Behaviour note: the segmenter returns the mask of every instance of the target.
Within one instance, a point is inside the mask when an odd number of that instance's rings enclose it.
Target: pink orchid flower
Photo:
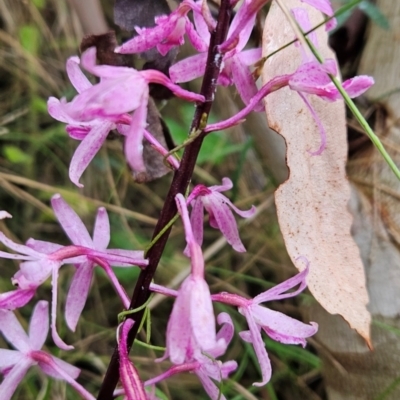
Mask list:
[[[226,41],[220,47],[220,51],[224,54],[223,59],[223,68],[220,75],[218,83],[226,86],[234,83],[244,103],[249,104],[251,100],[256,94],[258,90],[249,67],[261,59],[261,48],[242,51],[246,45],[255,24],[255,19],[258,12],[269,0],[244,0],[243,3],[236,14],[230,26]],[[205,55],[198,55],[191,58],[181,61],[171,67],[170,72],[171,79],[175,82],[183,82],[194,79],[193,71],[199,70],[199,65],[195,70],[195,64],[203,65],[205,69],[205,57],[202,64],[201,64],[200,57]],[[332,17],[333,13],[329,0],[301,0],[328,15]],[[262,101],[253,105],[253,111],[264,111]],[[336,24],[335,19],[331,19],[326,26],[327,30],[332,29]],[[205,72],[202,70],[200,76]],[[202,37],[205,33],[206,32],[202,32]]]
[[[326,147],[327,142],[325,129],[309,100],[308,94],[314,94],[327,101],[335,101],[343,97],[328,75],[337,76],[337,68],[336,61],[332,59],[328,59],[322,64],[316,60],[314,55],[297,43],[297,45],[302,53],[303,62],[293,74],[289,77],[288,84],[291,89],[297,91],[309,110],[315,121],[320,132],[321,142],[319,149],[309,153],[313,155],[320,155]],[[363,93],[374,84],[373,78],[366,76],[357,76],[343,82],[342,86],[351,98],[357,97]],[[307,10],[300,8],[294,8],[291,11],[301,28],[305,32],[312,29]],[[316,33],[312,32],[308,37],[316,47],[318,46]],[[326,8],[322,7],[321,11],[327,12]],[[317,1],[311,1],[311,3],[320,3]]]
[[[81,246],[97,251],[101,254],[105,253],[108,257],[93,257],[87,256],[83,262],[75,264],[77,268],[76,272],[71,282],[66,301],[65,316],[67,324],[72,331],[75,331],[77,323],[86,302],[92,279],[95,265],[100,265],[105,271],[124,303],[124,307],[129,307],[130,301],[121,285],[119,284],[117,279],[110,266],[131,267],[134,265],[143,267],[148,264],[148,260],[144,260],[144,251],[137,251],[118,249],[107,249],[110,241],[110,227],[108,215],[106,209],[102,207],[98,209],[93,232],[93,240],[82,221],[76,213],[65,201],[60,195],[56,194],[51,201],[54,212],[60,224],[73,244]],[[44,242],[37,242],[36,246],[43,243]]]
[[[245,37],[250,34],[255,24],[255,19],[257,14],[265,4],[266,5],[270,0],[244,0],[234,19],[231,24],[230,35],[228,35],[226,42],[221,45],[221,51],[232,48],[235,42],[242,40],[241,36]],[[330,0],[300,0],[303,2],[315,8],[330,17],[334,15]],[[332,30],[336,25],[336,19],[332,18],[326,25],[326,30]]]
[[[304,348],[306,344],[305,339],[315,334],[318,329],[318,325],[314,321],[308,325],[296,320],[281,313],[259,305],[267,301],[281,300],[295,296],[305,289],[306,285],[306,277],[308,273],[308,266],[305,270],[284,282],[264,292],[252,299],[246,299],[240,296],[234,294],[224,293],[217,294],[212,296],[213,300],[237,306],[240,313],[246,318],[249,329],[248,331],[239,332],[242,339],[252,344],[259,362],[262,374],[262,381],[257,383],[252,384],[256,386],[263,386],[271,379],[271,364],[261,334],[261,329],[274,340],[287,344],[301,344]],[[290,290],[298,286],[297,290],[287,293]]]
[[[316,61],[310,61],[299,66],[299,67],[291,76],[288,83],[290,88],[300,93],[314,94],[327,101],[335,101],[342,98],[341,94],[331,80],[328,74],[335,76],[337,75],[337,68],[335,60],[331,59],[328,59],[322,64]],[[374,80],[372,77],[361,75],[347,80],[342,83],[343,88],[345,89],[349,97],[353,98],[362,94],[374,84]]]
[[[197,33],[187,15],[189,11],[194,10],[196,16],[201,18],[200,6],[192,0],[183,0],[176,10],[167,15],[163,15],[155,17],[156,27],[144,28],[135,27],[138,35],[116,48],[114,52],[123,54],[140,53],[146,51],[156,46],[161,55],[166,55],[171,48],[184,44],[184,35],[187,34],[190,41],[197,51],[207,51],[207,45],[205,40]]]
[[[142,142],[145,132],[149,91],[148,83],[157,83],[165,86],[178,96],[190,101],[204,101],[204,97],[187,91],[172,83],[170,79],[159,71],[153,70],[138,71],[132,68],[103,65],[96,65],[96,48],[90,48],[82,54],[81,61],[76,57],[70,58],[67,62],[67,69],[68,75],[78,94],[71,102],[50,97],[48,101],[48,111],[52,117],[67,124],[67,131],[74,138],[82,141],[75,152],[71,161],[69,173],[71,181],[80,187],[79,179],[104,142],[110,130],[117,128],[122,135],[126,136],[125,145],[125,154],[128,164],[136,171],[140,172],[145,169],[142,156]],[[80,69],[79,62],[87,71],[100,78],[100,83],[93,85],[89,82]]]
[[[182,364],[193,358],[197,352],[202,351],[208,352],[213,351],[225,346],[225,341],[217,340],[216,333],[215,320],[211,298],[210,290],[204,278],[204,261],[200,246],[196,243],[191,226],[187,208],[186,201],[182,195],[178,194],[176,198],[177,207],[183,221],[185,229],[186,240],[189,247],[191,259],[191,273],[181,285],[170,316],[167,327],[167,342],[166,351],[162,359],[169,357],[174,364]]]
[[[261,59],[261,48],[243,50],[247,43],[253,28],[256,15],[256,13],[252,14],[243,26],[241,24],[242,17],[241,12],[244,6],[242,6],[234,18],[229,29],[227,42],[231,43],[226,49],[221,45],[222,52],[221,57],[223,57],[222,68],[217,83],[224,86],[235,85],[244,103],[248,104],[252,97],[257,93],[257,89],[254,78],[249,67]],[[199,54],[189,57],[176,63],[170,67],[169,72],[172,80],[177,83],[187,82],[200,77],[204,75],[206,65],[208,46]],[[210,40],[210,33],[209,28],[210,22],[206,23],[204,22],[206,18],[195,18],[196,28],[200,35],[207,44]],[[209,14],[208,7],[205,1],[202,7],[203,16]],[[253,108],[256,112],[264,110],[261,102]],[[234,40],[231,36],[235,33]],[[211,23],[215,26],[215,20]],[[240,29],[238,32],[238,25],[240,25]],[[211,20],[208,16],[207,21]]]
[[[228,178],[223,178],[222,185],[207,187],[203,185],[197,185],[190,194],[187,200],[187,204],[191,204],[192,210],[190,218],[195,240],[201,246],[203,239],[203,231],[204,209],[209,213],[209,220],[211,227],[220,230],[225,237],[228,243],[238,252],[246,252],[245,248],[240,239],[236,223],[231,209],[244,218],[248,218],[254,215],[256,209],[253,205],[248,211],[241,211],[225,196],[220,193],[229,190],[233,187],[232,181]],[[188,246],[184,253],[188,256]]]
[[[74,348],[64,343],[57,333],[56,326],[57,294],[59,268],[65,264],[73,264],[78,268],[67,295],[66,310],[66,321],[70,329],[74,331],[87,298],[92,278],[94,265],[99,265],[106,271],[122,300],[125,307],[129,307],[129,299],[117,279],[111,267],[116,265],[124,267],[136,266],[146,266],[148,261],[143,259],[143,251],[133,251],[117,249],[107,249],[110,238],[110,233],[108,217],[105,209],[99,209],[92,240],[84,225],[77,215],[58,194],[52,197],[52,206],[60,223],[74,244],[73,246],[62,246],[57,244],[29,239],[26,246],[14,243],[0,232],[0,242],[20,254],[12,254],[0,251],[0,257],[5,258],[23,260],[20,266],[20,270],[15,274],[12,281],[19,289],[0,295],[0,307],[10,309],[25,305],[33,296],[37,288],[51,276],[52,280],[52,316],[51,325],[53,339],[57,346],[63,349],[68,350]]]
[[[48,334],[49,326],[48,303],[45,301],[39,301],[32,312],[28,336],[25,332],[13,312],[6,310],[0,310],[0,331],[4,337],[16,350],[12,350],[0,349],[0,372],[5,376],[0,386],[1,400],[9,400],[30,367],[37,365],[45,374],[56,379],[64,380],[72,386],[83,399],[94,400],[94,397],[75,381],[81,371],[74,366],[63,361],[41,350],[44,344]]]

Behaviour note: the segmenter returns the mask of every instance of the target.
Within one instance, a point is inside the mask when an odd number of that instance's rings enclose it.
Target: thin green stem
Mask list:
[[[142,310],[147,307],[153,296],[151,295],[144,304],[134,309],[131,309],[123,311],[118,314],[118,322],[119,324],[124,321],[125,317],[132,314],[136,313]]]
[[[146,247],[145,250],[145,258],[147,257],[147,253],[154,245],[164,234],[167,230],[171,228],[172,226],[176,221],[179,217],[179,214],[177,213],[163,228],[152,240]]]

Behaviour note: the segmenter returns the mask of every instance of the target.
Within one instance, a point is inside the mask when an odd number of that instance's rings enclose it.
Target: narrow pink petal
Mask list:
[[[12,215],[7,212],[8,211],[1,210],[0,213],[0,219],[11,218],[12,218]]]
[[[175,84],[164,74],[159,71],[155,70],[144,70],[140,73],[148,83],[155,83],[160,84],[166,87],[172,91],[176,96],[186,100],[196,102],[194,101],[204,102],[204,96],[200,94],[194,93],[186,90]]]
[[[204,43],[208,44],[210,39],[210,30],[208,24],[215,26],[215,21],[212,16],[207,3],[203,1],[201,6],[201,10],[193,10],[193,17],[196,29],[199,35],[202,39]],[[201,53],[207,50],[197,50]],[[204,14],[207,18],[207,23],[204,17]]]
[[[256,95],[258,91],[253,75],[252,75],[248,66],[242,64],[239,59],[234,56],[231,60],[231,65],[232,77],[236,87],[239,93],[241,98],[246,105],[250,103],[251,99]],[[262,100],[254,107],[254,111],[259,112],[264,111],[264,106]]]
[[[289,87],[293,90],[319,95],[322,90],[323,92],[323,87],[331,83],[330,79],[326,72],[317,61],[314,61],[302,64],[296,71],[289,80]]]
[[[22,307],[28,303],[33,297],[37,289],[22,289],[18,288],[18,289],[0,294],[0,309],[13,310]]]
[[[217,320],[218,324],[222,326],[218,332],[217,335],[217,340],[222,339],[224,339],[227,345],[229,344],[234,334],[234,326],[231,318],[228,313],[224,312],[223,312],[218,315]]]
[[[217,346],[215,318],[212,303],[210,291],[208,286],[204,279],[197,279],[192,281],[191,290],[192,292],[190,298],[190,316],[193,332],[196,339],[197,343],[203,351],[211,350]]]
[[[132,68],[126,67],[106,65],[97,65],[96,60],[96,47],[91,47],[84,52],[81,57],[81,63],[84,69],[85,69],[92,74],[101,78],[105,78],[107,81],[129,75],[132,72],[138,74],[138,72]]]
[[[327,15],[329,15],[333,14],[333,10],[329,0],[299,0],[302,2],[306,3]]]
[[[27,371],[33,363],[28,358],[24,358],[9,371],[5,377],[0,385],[1,400],[10,400],[16,389],[18,385],[24,377]]]
[[[86,137],[86,135],[90,132],[91,126],[85,125],[87,126],[79,126],[67,125],[65,129],[68,134],[72,139],[81,141],[82,140]]]
[[[79,66],[80,62],[79,58],[75,56],[68,58],[66,65],[66,70],[69,78],[72,84],[79,94],[83,91],[93,86],[83,73]]]
[[[97,212],[93,234],[93,241],[94,247],[100,250],[108,247],[110,239],[110,225],[107,211],[104,207],[100,207]]]
[[[374,80],[371,76],[361,75],[347,80],[343,83],[343,87],[351,98],[357,97],[362,94],[367,90],[374,84]]]
[[[329,16],[333,16],[334,14],[330,1],[331,0],[300,0],[310,5],[325,14]],[[331,19],[326,25],[326,30],[329,31],[335,28],[337,24],[336,18]]]
[[[79,375],[80,371],[79,369],[55,357],[51,356],[44,352],[40,351],[32,355],[38,363],[40,368],[48,375],[65,381],[71,386],[75,389],[82,399],[89,400],[95,400],[95,397],[90,393],[81,385],[74,379]]]
[[[141,172],[145,171],[145,167],[142,154],[143,154],[143,139],[144,131],[147,125],[147,117],[148,91],[144,91],[142,95],[141,103],[133,114],[128,135],[125,140],[124,149],[126,159],[129,166],[136,172]]]
[[[89,249],[87,249],[87,257],[96,261],[97,264],[97,259],[105,261],[110,264],[117,266],[126,266],[126,264],[133,266],[135,265],[140,266],[144,266],[148,265],[148,261],[140,257],[137,257],[136,252],[130,253],[131,252],[126,250],[112,249],[108,249],[105,251],[100,251]]]
[[[222,180],[222,185],[214,185],[208,188],[213,192],[222,192],[227,191],[233,188],[233,183],[230,178],[224,177]]]
[[[42,255],[36,251],[24,245],[22,245],[18,244],[7,238],[4,234],[5,233],[0,232],[0,242],[2,243],[7,247],[21,254],[29,256],[25,258],[18,255],[13,255],[8,253],[2,252],[0,252],[1,256],[2,257],[6,258],[21,259],[38,259],[42,258]]]
[[[217,320],[218,324],[222,326],[217,333],[216,338],[216,342],[223,343],[222,347],[221,345],[217,346],[213,349],[209,350],[208,352],[212,357],[216,358],[221,356],[225,353],[228,346],[234,334],[234,328],[233,323],[231,318],[228,313],[223,312],[218,315]]]
[[[252,217],[255,213],[256,212],[256,208],[257,207],[253,206],[248,210],[241,210],[236,207],[227,197],[219,193],[215,193],[214,195],[215,197],[220,199],[220,201],[225,203],[229,205],[238,215],[244,218],[248,218]]]
[[[62,340],[58,334],[56,326],[57,308],[57,303],[58,281],[58,268],[54,268],[52,276],[52,294],[51,317],[51,328],[52,336],[53,340],[57,347],[63,350],[70,350],[75,347],[71,345],[68,345]]]
[[[210,398],[212,400],[216,400],[220,399],[222,400],[226,400],[225,396],[222,394],[220,390],[216,385],[210,378],[210,377],[200,370],[196,370],[195,372],[201,382],[204,389]]]
[[[309,32],[312,28],[312,26],[306,9],[299,7],[297,7],[290,10],[301,28],[304,33]],[[307,35],[310,40],[314,45],[314,46],[318,47],[318,43],[316,33],[315,31],[314,31]],[[300,43],[296,42],[297,45],[301,47]],[[302,52],[305,52],[305,49],[302,49]],[[304,59],[306,58],[305,56]]]
[[[140,99],[143,91],[147,89],[147,84],[142,78],[142,74],[130,68],[130,71],[122,73],[114,79],[105,79],[91,88],[78,95],[69,103],[64,106],[66,112],[72,118],[79,121],[93,122],[97,119],[108,119],[117,123],[122,114],[135,110],[140,104]]]
[[[29,338],[19,322],[15,315],[12,311],[4,310],[0,310],[0,330],[4,337],[12,346],[18,350],[23,353],[27,353],[31,348]]]
[[[91,283],[94,265],[92,261],[87,261],[79,265],[72,280],[68,291],[65,308],[65,319],[68,326],[74,332],[87,299]]]
[[[210,210],[217,224],[220,231],[225,237],[227,241],[236,251],[241,252],[245,252],[246,250],[241,241],[239,235],[236,222],[232,213],[232,212],[226,204],[219,199],[208,195],[209,206],[205,204],[206,209],[210,212]]]
[[[213,379],[218,382],[221,382],[222,378],[221,374],[221,370],[222,362],[218,360],[207,359],[206,355],[201,355],[203,356],[197,358],[200,364],[201,362],[201,367],[198,369],[200,370]]]
[[[120,338],[118,348],[119,346],[120,367],[119,369],[121,382],[123,386],[124,390],[124,394],[127,400],[147,400],[147,396],[144,387],[143,383],[140,379],[138,372],[131,361],[130,362],[127,346],[127,340],[128,334],[135,322],[129,319],[123,323],[122,328],[122,332]]]
[[[51,200],[52,207],[59,222],[62,227],[67,235],[70,239],[75,245],[79,245],[87,247],[92,247],[93,243],[91,238],[85,226],[80,218],[76,213],[61,196],[60,194],[55,194]]]
[[[257,12],[253,12],[245,3],[238,11],[233,19],[228,32],[228,39],[233,39],[238,35],[238,41],[235,47],[237,52],[239,52],[244,48],[248,41],[251,33],[254,27]]]
[[[199,52],[206,52],[208,49],[209,35],[210,37],[206,24],[205,26],[207,34],[204,36],[200,36],[194,28],[192,24],[188,19],[186,23],[185,29],[189,39],[194,48]],[[194,15],[196,16],[196,12]]]
[[[68,123],[75,123],[76,121],[72,118],[69,115],[65,110],[65,106],[64,108],[65,103],[61,103],[58,99],[54,97],[50,97],[47,102],[47,108],[50,115],[52,117],[57,120],[61,122]]]
[[[160,154],[165,157],[168,154],[168,150],[164,148],[161,144],[151,133],[146,130],[144,130],[144,138],[151,144],[152,148],[158,152]],[[171,155],[167,157],[167,160],[172,167],[173,169],[177,170],[179,167],[179,161],[173,156]]]
[[[204,212],[204,207],[201,199],[194,199],[191,203],[192,208],[190,216],[190,222],[192,227],[193,235],[194,239],[199,246],[201,246],[203,242],[203,234]],[[183,253],[190,258],[190,251],[187,245]]]
[[[49,311],[48,302],[42,300],[37,303],[34,309],[30,320],[29,331],[29,339],[30,345],[32,350],[40,350],[43,346],[47,338],[49,327]]]
[[[39,362],[39,366],[45,374],[52,377],[56,379],[65,380],[65,374],[74,379],[76,379],[80,373],[80,369],[56,357],[47,354],[43,352],[39,352],[46,355],[43,357],[49,361],[47,362]],[[60,374],[60,370],[62,371]]]
[[[172,81],[177,83],[188,82],[204,75],[207,56],[207,53],[201,53],[196,55],[189,57],[176,63],[170,67],[169,72]]]
[[[29,238],[26,243],[27,246],[33,249],[38,252],[46,254],[50,254],[59,250],[63,248],[64,246],[57,244],[45,241],[38,240],[31,238]]]
[[[125,267],[140,266],[148,266],[148,260],[144,259],[144,251],[137,251],[121,249],[107,249],[106,252],[109,255],[108,260],[111,266]],[[123,262],[123,257],[127,261],[129,260],[129,264],[128,262]],[[113,256],[115,256],[115,261],[113,260]]]
[[[201,2],[201,6],[200,13],[201,11],[201,16],[208,27],[208,30],[211,31],[215,29],[217,24],[216,20],[214,19],[207,2],[208,1],[204,0]],[[206,35],[201,28],[200,31],[196,24],[196,26],[201,36],[205,38],[206,38]],[[196,21],[196,15],[199,15],[198,14],[195,7],[193,7],[194,17],[195,23]],[[207,43],[209,40],[210,34],[207,38]]]
[[[187,206],[186,201],[183,195],[179,193],[179,194],[176,195],[175,199],[178,211],[181,217],[184,226],[185,236],[186,241],[189,246],[192,242],[195,242],[195,240],[189,215]]]
[[[124,43],[113,51],[117,53],[128,54],[136,53],[140,53],[148,50],[156,46],[164,40],[173,30],[175,26],[176,19],[165,24],[153,27],[154,28],[147,28],[141,29],[139,35]]]
[[[235,55],[235,58],[239,59],[242,64],[248,66],[253,65],[257,62],[262,58],[262,49],[261,47],[259,48],[251,49],[242,51],[239,53]]]
[[[17,364],[22,361],[25,357],[21,352],[17,350],[1,349],[0,350],[0,373],[4,375],[4,371]]]
[[[260,367],[262,375],[262,382],[253,383],[254,387],[255,386],[261,387],[268,383],[271,378],[272,370],[270,361],[266,350],[265,345],[262,339],[261,334],[252,316],[250,311],[247,307],[239,308],[239,310],[245,317],[250,330],[251,342],[255,351]]]
[[[298,92],[298,93],[306,105],[310,112],[314,120],[318,127],[320,134],[320,138],[321,140],[319,148],[315,151],[309,151],[310,154],[314,156],[322,154],[326,147],[327,139],[326,132],[324,127],[318,115],[308,100],[307,96],[300,92]]]
[[[93,127],[77,148],[71,160],[69,171],[69,176],[72,182],[79,187],[84,187],[79,181],[81,176],[87,167],[101,147],[113,125],[111,122],[103,122]]]
[[[307,287],[306,278],[309,271],[307,267],[306,269],[289,279],[262,293],[257,296],[253,299],[253,304],[259,304],[267,301],[276,300],[280,300],[298,295],[300,293]],[[288,293],[287,292],[292,289],[298,286],[299,286],[295,291]]]
[[[167,348],[166,352],[169,356],[172,363],[179,365],[185,362],[192,332],[190,317],[190,313],[191,305],[189,300],[191,293],[191,277],[188,277],[182,284],[170,315],[167,327]]]
[[[179,17],[176,21],[174,28],[166,38],[156,46],[160,54],[164,56],[174,47],[178,46],[183,45],[184,42],[185,26],[187,23],[191,24],[187,17]]]
[[[227,379],[230,374],[238,368],[238,365],[236,361],[232,360],[229,361],[225,362],[224,362],[221,368],[221,374],[223,379]]]
[[[256,323],[273,339],[282,343],[289,344],[301,344],[304,348],[307,343],[305,339],[315,334],[318,330],[318,326],[315,322],[309,325],[285,315],[285,314],[254,304],[255,305],[250,306],[250,311]]]

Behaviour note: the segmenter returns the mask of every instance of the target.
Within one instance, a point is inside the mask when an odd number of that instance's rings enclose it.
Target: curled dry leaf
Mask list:
[[[370,314],[367,309],[368,297],[363,266],[358,249],[350,233],[352,218],[348,210],[350,195],[350,188],[345,171],[347,148],[345,110],[343,101],[327,102],[311,94],[308,98],[326,130],[327,144],[321,155],[311,155],[309,151],[314,151],[320,147],[320,137],[319,130],[311,114],[297,92],[293,91],[286,87],[266,97],[266,112],[270,127],[282,135],[285,139],[287,146],[287,164],[290,171],[289,179],[279,187],[275,194],[279,223],[289,255],[298,269],[304,269],[304,261],[296,258],[303,255],[310,263],[310,272],[307,280],[309,288],[318,302],[331,314],[340,314],[370,345]],[[265,24],[263,36],[263,57],[294,39],[295,35],[286,17],[277,4],[273,2]],[[302,61],[302,54],[298,47],[293,44],[266,60],[263,71],[264,83],[278,75],[293,73]],[[285,0],[286,8],[302,7],[307,9],[313,27],[321,22],[323,17],[320,13],[298,0]],[[327,43],[327,35],[323,27],[317,30],[319,52],[326,58],[335,58]]]

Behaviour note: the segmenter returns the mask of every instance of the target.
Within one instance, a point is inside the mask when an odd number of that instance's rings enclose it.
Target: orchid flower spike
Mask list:
[[[305,339],[315,334],[318,329],[318,325],[313,321],[309,325],[294,319],[283,314],[260,305],[267,301],[281,300],[295,296],[304,290],[306,286],[306,277],[308,273],[308,266],[303,271],[284,282],[264,292],[252,299],[247,299],[234,294],[224,293],[217,294],[212,296],[213,300],[219,301],[228,304],[237,306],[240,313],[246,318],[249,330],[238,333],[244,341],[252,344],[259,362],[262,374],[262,381],[257,383],[252,384],[256,386],[263,386],[271,379],[271,364],[261,334],[261,329],[271,338],[276,341],[286,344],[301,344],[304,348],[306,344]],[[298,287],[296,290],[288,293],[288,290]]]
[[[153,70],[138,71],[132,68],[104,65],[96,65],[96,47],[91,47],[82,54],[81,60],[77,57],[70,58],[67,62],[67,73],[78,94],[70,103],[63,99],[59,100],[51,96],[48,101],[48,111],[52,117],[67,124],[67,131],[73,138],[82,141],[72,158],[69,173],[71,181],[80,187],[79,179],[102,145],[111,130],[117,128],[122,135],[126,136],[125,147],[125,155],[128,163],[135,171],[140,172],[145,169],[142,154],[142,141],[147,122],[147,108],[149,93],[149,83],[157,83],[166,86],[176,95],[190,101],[204,101],[204,97],[187,91],[172,83],[170,79],[159,71]],[[80,62],[88,72],[100,78],[99,84],[92,85],[85,76],[80,69]]]
[[[94,400],[94,397],[75,381],[81,371],[74,366],[63,361],[41,350],[44,344],[48,334],[49,326],[48,303],[45,301],[39,301],[32,312],[28,336],[25,332],[13,312],[5,310],[0,310],[0,331],[4,337],[16,350],[12,350],[0,349],[0,372],[5,376],[0,386],[1,400],[9,400],[30,367],[37,365],[45,374],[57,379],[63,380],[70,384],[78,393],[83,399]]]
[[[241,211],[225,196],[220,193],[229,190],[233,187],[232,181],[228,178],[222,178],[222,185],[207,187],[203,185],[197,185],[190,194],[186,203],[191,205],[192,209],[190,218],[194,236],[196,242],[201,246],[203,241],[203,231],[204,209],[209,213],[209,220],[211,227],[220,230],[225,237],[228,243],[238,252],[246,252],[245,248],[240,239],[235,219],[231,210],[233,210],[239,215],[244,218],[248,218],[254,215],[256,209],[254,205],[248,211]],[[184,254],[189,255],[187,247]]]

